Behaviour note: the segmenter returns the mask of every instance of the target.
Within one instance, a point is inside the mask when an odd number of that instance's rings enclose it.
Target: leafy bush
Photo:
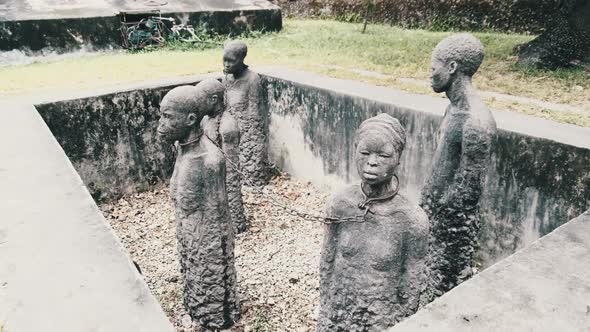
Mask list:
[[[344,21],[359,22],[363,20],[368,1],[372,3],[373,9],[370,13],[370,20],[374,22],[387,23],[409,28],[425,28],[435,30],[491,30],[532,33],[537,33],[542,30],[544,22],[551,18],[557,5],[558,0],[541,0],[537,1],[527,0],[275,0],[283,9],[284,13],[288,16],[321,17],[329,17]]]

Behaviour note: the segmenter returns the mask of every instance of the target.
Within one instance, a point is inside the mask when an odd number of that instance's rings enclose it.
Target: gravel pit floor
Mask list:
[[[323,224],[292,215],[271,202],[267,197],[275,197],[280,202],[298,210],[321,214],[328,194],[314,188],[310,183],[294,180],[284,175],[275,178],[263,189],[267,196],[263,196],[247,187],[243,188],[243,199],[250,226],[249,231],[236,237],[235,255],[242,314],[240,321],[227,331],[315,331],[317,309],[319,302],[319,261]],[[100,206],[103,213],[139,267],[149,287],[178,331],[200,331],[198,324],[192,322],[182,303],[183,286],[177,254],[174,211],[167,188],[133,195]]]

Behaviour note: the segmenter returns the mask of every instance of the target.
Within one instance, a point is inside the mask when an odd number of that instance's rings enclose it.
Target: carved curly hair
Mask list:
[[[435,48],[432,55],[433,59],[437,59],[445,63],[453,61],[457,62],[459,71],[469,76],[473,76],[477,71],[482,63],[484,58],[484,45],[476,38],[472,34],[463,33],[450,36],[442,40]]]

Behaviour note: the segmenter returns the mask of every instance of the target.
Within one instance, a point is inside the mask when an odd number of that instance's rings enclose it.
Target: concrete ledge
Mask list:
[[[449,101],[441,94],[439,98],[430,96],[409,93],[402,91],[355,81],[332,78],[307,72],[280,67],[263,67],[259,72],[268,76],[295,82],[322,90],[327,90],[342,94],[364,98],[384,103],[394,104],[401,108],[416,110],[441,117]],[[590,149],[590,128],[560,123],[540,118],[514,112],[494,111],[494,116],[497,122],[498,129],[534,137],[548,139],[553,141],[586,149]]]
[[[5,121],[0,122],[0,210],[3,214],[0,223],[0,322],[7,331],[171,331],[172,327],[99,211],[72,165],[32,104],[98,97],[117,92],[124,93],[139,89],[165,90],[180,84],[193,84],[204,76],[197,76],[101,89],[96,91],[46,96],[22,97],[0,103]],[[455,290],[467,289],[464,294],[446,304],[446,295],[418,315],[433,315],[425,322],[438,322],[444,329],[447,315],[451,322],[447,330],[455,330],[457,319],[472,322],[488,313],[492,323],[494,312],[488,303],[507,303],[506,311],[531,312],[531,317],[556,315],[585,324],[580,307],[590,296],[588,268],[589,215],[569,223],[527,249],[492,267]],[[446,104],[444,99],[415,95],[360,83],[282,69],[260,69],[266,83],[276,84],[277,90],[268,90],[269,103],[277,107],[271,113],[280,115],[290,110],[281,107],[309,105],[304,111],[315,112],[319,119],[335,117],[328,128],[337,128],[329,134],[342,140],[364,118],[372,112],[391,111],[423,123],[413,129],[415,141],[428,139]],[[579,177],[580,195],[567,197],[584,205],[588,204],[586,188],[588,173],[579,171],[588,167],[589,130],[511,113],[509,118],[498,118],[499,127],[510,135],[505,139],[527,144],[517,148],[526,152],[532,147],[547,146],[563,155],[572,155],[569,160],[549,161],[557,174],[564,167]],[[344,145],[315,142],[301,128],[305,121],[286,123],[298,128],[302,144],[291,136],[290,145],[300,145],[309,150],[313,158],[320,158],[319,145],[332,149],[341,157]],[[553,326],[565,331],[574,325],[554,319]],[[563,206],[548,204],[545,211],[549,213]],[[318,164],[329,171],[330,162],[327,158]],[[528,145],[534,135],[539,135],[538,145]],[[346,117],[334,111],[326,106],[342,108]],[[518,316],[503,320],[514,324]],[[476,326],[469,330],[487,331],[485,326],[481,329]],[[506,168],[514,178],[514,166]],[[294,108],[297,117],[306,113]],[[565,206],[569,214],[578,209]],[[456,304],[456,316],[449,316],[452,310]],[[346,119],[348,128],[338,127]],[[572,187],[567,181],[561,191]],[[532,149],[533,160],[540,155]],[[549,194],[558,194],[553,186]],[[524,174],[531,172],[526,164]],[[570,313],[562,311],[561,307],[570,309]],[[547,169],[545,163],[537,168]],[[568,219],[550,222],[562,223]],[[503,174],[500,179],[511,178]],[[416,145],[418,151],[425,147]]]
[[[148,12],[159,10],[163,16],[176,18],[177,22],[193,25],[195,28],[219,34],[238,34],[247,30],[264,31],[278,31],[282,29],[282,16],[280,8],[265,0],[211,0],[197,1],[175,0],[160,1],[96,0],[59,0],[55,1],[43,0],[8,0],[6,4],[0,4],[0,51],[19,49],[29,52],[40,50],[47,47],[64,52],[83,48],[87,50],[121,47],[120,19],[116,15],[121,12],[139,11]]]
[[[67,332],[96,331],[174,331],[161,308],[134,267],[128,255],[108,225],[63,151],[33,106],[0,103],[0,108],[6,121],[0,122],[0,152],[2,159],[0,166],[0,209],[2,216],[0,223],[0,323],[7,332],[52,331]]]
[[[537,332],[574,331],[590,331],[590,210],[526,248],[489,268],[441,297],[411,317],[391,329],[390,332],[417,332],[421,331],[462,332],[533,331]]]

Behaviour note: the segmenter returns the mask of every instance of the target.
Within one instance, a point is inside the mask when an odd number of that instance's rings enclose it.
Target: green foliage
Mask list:
[[[370,21],[398,25],[403,27],[431,29],[437,31],[445,31],[459,29],[464,29],[484,31],[490,30],[528,32],[539,32],[543,28],[543,24],[552,17],[559,2],[554,0],[542,1],[484,0],[463,0],[443,1],[421,0],[300,0],[296,1],[284,0],[278,0],[284,11],[288,16],[333,18],[339,20],[349,22],[360,22],[367,4],[373,5]]]

